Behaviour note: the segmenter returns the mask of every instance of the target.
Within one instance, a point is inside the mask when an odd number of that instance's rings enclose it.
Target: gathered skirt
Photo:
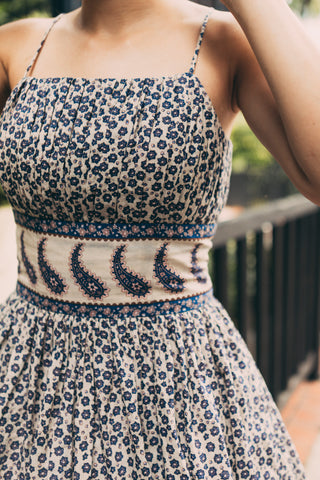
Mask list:
[[[178,313],[146,315],[129,314],[106,317],[98,316],[68,315],[50,311],[24,299],[16,291],[0,309],[0,478],[18,480],[106,479],[110,480],[131,479],[147,480],[240,479],[301,480],[305,478],[302,466],[276,406],[246,345],[224,309],[214,297],[203,305]]]

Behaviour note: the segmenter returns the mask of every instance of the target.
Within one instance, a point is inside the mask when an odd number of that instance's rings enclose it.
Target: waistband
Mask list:
[[[206,302],[211,295],[211,282],[208,272],[208,252],[211,247],[211,236],[205,236],[212,227],[183,225],[146,224],[121,225],[74,223],[36,219],[19,214],[15,217],[17,222],[18,280],[18,293],[37,304],[54,311],[66,313],[82,313],[88,315],[107,314],[132,311],[152,313],[156,311],[179,311],[197,306]]]

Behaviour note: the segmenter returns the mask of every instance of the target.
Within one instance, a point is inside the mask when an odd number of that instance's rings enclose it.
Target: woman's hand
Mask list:
[[[239,35],[239,41],[235,47],[239,53],[239,63],[236,78],[235,96],[238,106],[243,112],[251,128],[277,159],[293,182],[305,196],[320,205],[320,144],[319,140],[320,128],[320,51],[307,35],[301,23],[290,9],[285,0],[222,0],[239,23],[245,35]]]

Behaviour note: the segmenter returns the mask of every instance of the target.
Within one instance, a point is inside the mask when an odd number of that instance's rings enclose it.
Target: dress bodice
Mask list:
[[[15,211],[34,217],[64,221],[118,223],[156,223],[203,224],[214,223],[226,200],[230,178],[232,144],[225,135],[209,96],[194,71],[208,18],[207,14],[202,26],[189,71],[178,75],[150,78],[114,79],[110,78],[92,79],[66,77],[36,78],[30,74],[51,29],[60,17],[56,18],[45,35],[25,75],[11,93],[0,119],[0,181]]]
[[[231,161],[231,143],[225,136],[210,99],[196,76],[189,72],[181,75],[156,79],[93,79],[56,78],[40,79],[26,76],[14,89],[6,105],[0,121],[0,180],[14,210],[32,215],[68,221],[80,221],[116,223],[148,222],[192,223],[197,224],[214,223],[225,202],[228,189]]]

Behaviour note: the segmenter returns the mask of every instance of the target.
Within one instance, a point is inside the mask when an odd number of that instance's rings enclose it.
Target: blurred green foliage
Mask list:
[[[7,203],[6,198],[0,185],[0,206],[6,203]]]
[[[2,24],[25,17],[38,16],[50,16],[50,2],[47,0],[0,0],[0,24]]]
[[[231,204],[252,205],[259,204],[272,199],[284,197],[298,192],[283,170],[266,148],[262,145],[252,132],[241,114],[238,117],[231,136],[233,144],[233,172],[231,182],[231,187],[229,201],[233,200]],[[239,180],[242,187],[239,192]]]
[[[320,0],[292,0],[288,2],[293,9],[297,12],[301,14],[310,15],[315,15],[320,13]]]
[[[237,118],[231,137],[233,145],[233,171],[236,173],[243,173],[249,170],[253,171],[258,168],[263,168],[268,166],[274,161],[272,156],[260,142],[252,132],[241,114]]]

